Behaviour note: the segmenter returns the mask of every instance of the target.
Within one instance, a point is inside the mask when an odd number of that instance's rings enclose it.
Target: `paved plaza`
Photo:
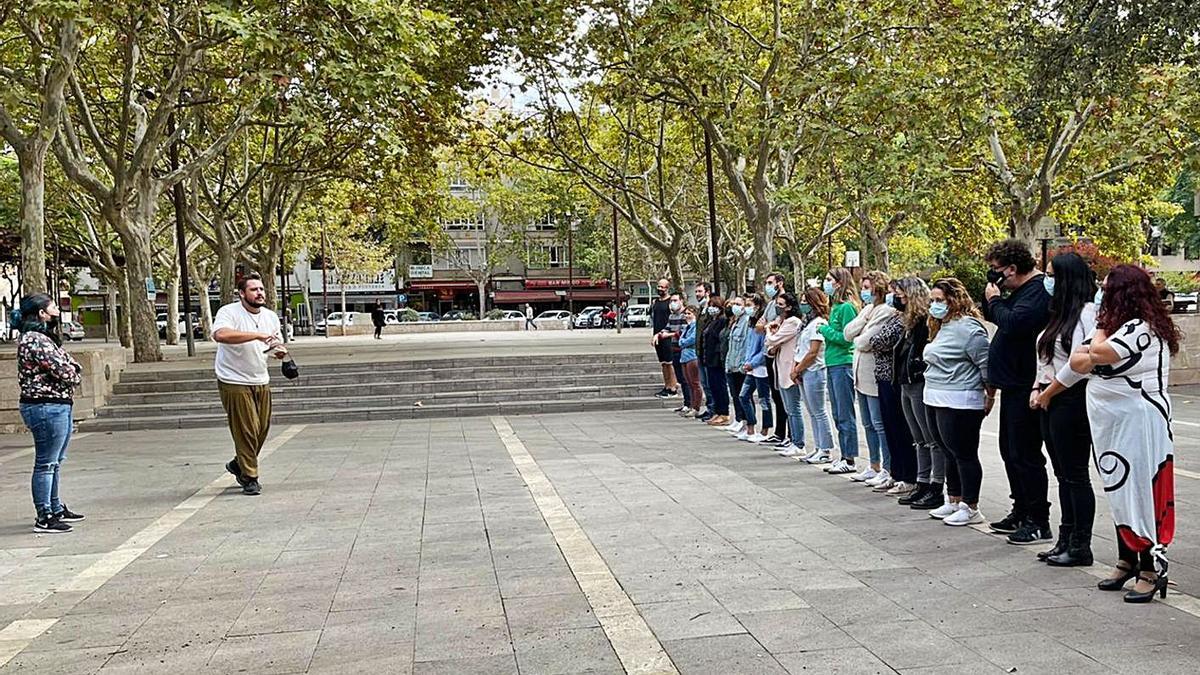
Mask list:
[[[208,429],[85,435],[73,443],[63,491],[71,507],[89,516],[71,535],[36,536],[30,532],[27,436],[0,439],[0,673],[621,673],[1011,673],[1200,672],[1200,588],[1200,550],[1193,506],[1200,495],[1200,396],[1176,390],[1179,533],[1171,549],[1173,589],[1168,601],[1136,606],[1093,587],[1108,567],[1052,569],[1033,561],[1036,548],[1012,546],[980,530],[949,528],[869,490],[662,411],[276,426],[266,449],[260,498],[243,497],[221,466],[231,454],[226,431]],[[983,512],[998,519],[1006,503],[992,416],[985,425]],[[1114,549],[1106,504],[1101,496],[1097,518],[1097,559],[1111,563]]]

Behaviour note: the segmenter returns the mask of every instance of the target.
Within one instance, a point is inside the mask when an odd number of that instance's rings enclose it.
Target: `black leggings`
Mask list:
[[[887,442],[891,458],[890,474],[895,480],[911,484],[916,482],[917,470],[916,449],[902,409],[900,387],[889,381],[878,381],[878,386],[881,414],[884,423]]]
[[[745,379],[745,373],[740,371],[728,371],[726,374],[734,415],[735,421],[745,421],[746,418],[741,400],[741,392]]]
[[[1048,410],[1041,413],[1041,428],[1046,447],[1057,479],[1060,504],[1062,512],[1061,525],[1064,530],[1072,533],[1083,544],[1090,540],[1095,512],[1096,501],[1090,482],[1089,470],[1092,454],[1092,443],[1086,405],[1086,380],[1062,392],[1051,400]]]
[[[786,410],[777,382],[774,364],[775,359],[768,357],[766,364],[773,408],[776,413],[774,431],[774,435],[781,439],[786,438],[790,435]]]
[[[963,410],[928,406],[936,422],[932,430],[939,444],[946,452],[946,482],[947,492],[950,497],[960,498],[968,504],[978,504],[982,478],[982,469],[978,454],[981,428],[985,415],[984,410]]]

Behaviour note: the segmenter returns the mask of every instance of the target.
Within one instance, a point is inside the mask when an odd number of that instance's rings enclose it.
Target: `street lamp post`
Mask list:
[[[619,248],[618,215],[615,203],[615,201],[612,214],[613,250],[614,261],[613,262],[614,276],[616,323],[616,333],[621,334],[623,313],[622,306],[622,291],[620,271]]]
[[[574,276],[574,259],[573,234],[575,227],[575,221],[573,213],[568,223],[568,287],[567,291],[568,305],[568,310],[571,317],[568,325],[573,328],[574,324],[573,294]]]
[[[718,249],[718,237],[716,224],[715,201],[715,190],[713,169],[712,140],[707,126],[705,124],[704,129],[706,175],[707,187],[707,202],[710,233],[713,277],[712,281],[714,294],[720,295],[720,263]],[[707,85],[702,85],[702,96],[707,97]]]

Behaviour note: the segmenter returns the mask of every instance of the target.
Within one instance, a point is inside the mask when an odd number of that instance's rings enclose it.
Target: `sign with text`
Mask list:
[[[429,279],[433,278],[433,265],[409,265],[408,269],[409,279]]]
[[[606,288],[610,285],[608,280],[594,280],[587,278],[578,278],[573,280],[567,279],[526,279],[524,283],[526,289],[567,288]]]
[[[396,289],[396,281],[394,271],[390,269],[376,273],[342,271],[330,269],[327,273],[328,283],[328,293],[340,293],[343,289],[348,293],[394,293]],[[318,294],[325,291],[322,278],[322,270],[310,270],[309,275],[310,289],[313,294]]]
[[[861,266],[861,257],[859,251],[846,251],[844,259],[844,267],[849,268],[857,268]]]

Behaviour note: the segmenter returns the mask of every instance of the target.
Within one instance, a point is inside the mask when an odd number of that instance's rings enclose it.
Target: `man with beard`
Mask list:
[[[218,343],[215,364],[220,396],[237,454],[225,467],[237,480],[246,495],[260,495],[258,457],[269,433],[271,408],[270,376],[267,366],[267,354],[281,360],[288,355],[282,342],[280,321],[275,312],[265,308],[266,301],[263,283],[258,273],[250,273],[237,283],[239,301],[220,307],[214,320],[212,334],[214,341]]]
[[[649,313],[651,318],[652,341],[662,373],[664,387],[655,396],[661,399],[671,398],[679,395],[678,385],[675,375],[672,362],[672,341],[668,338],[659,337],[666,329],[672,313],[670,295],[670,282],[666,279],[660,279],[657,283],[657,289],[658,297],[652,302]]]

